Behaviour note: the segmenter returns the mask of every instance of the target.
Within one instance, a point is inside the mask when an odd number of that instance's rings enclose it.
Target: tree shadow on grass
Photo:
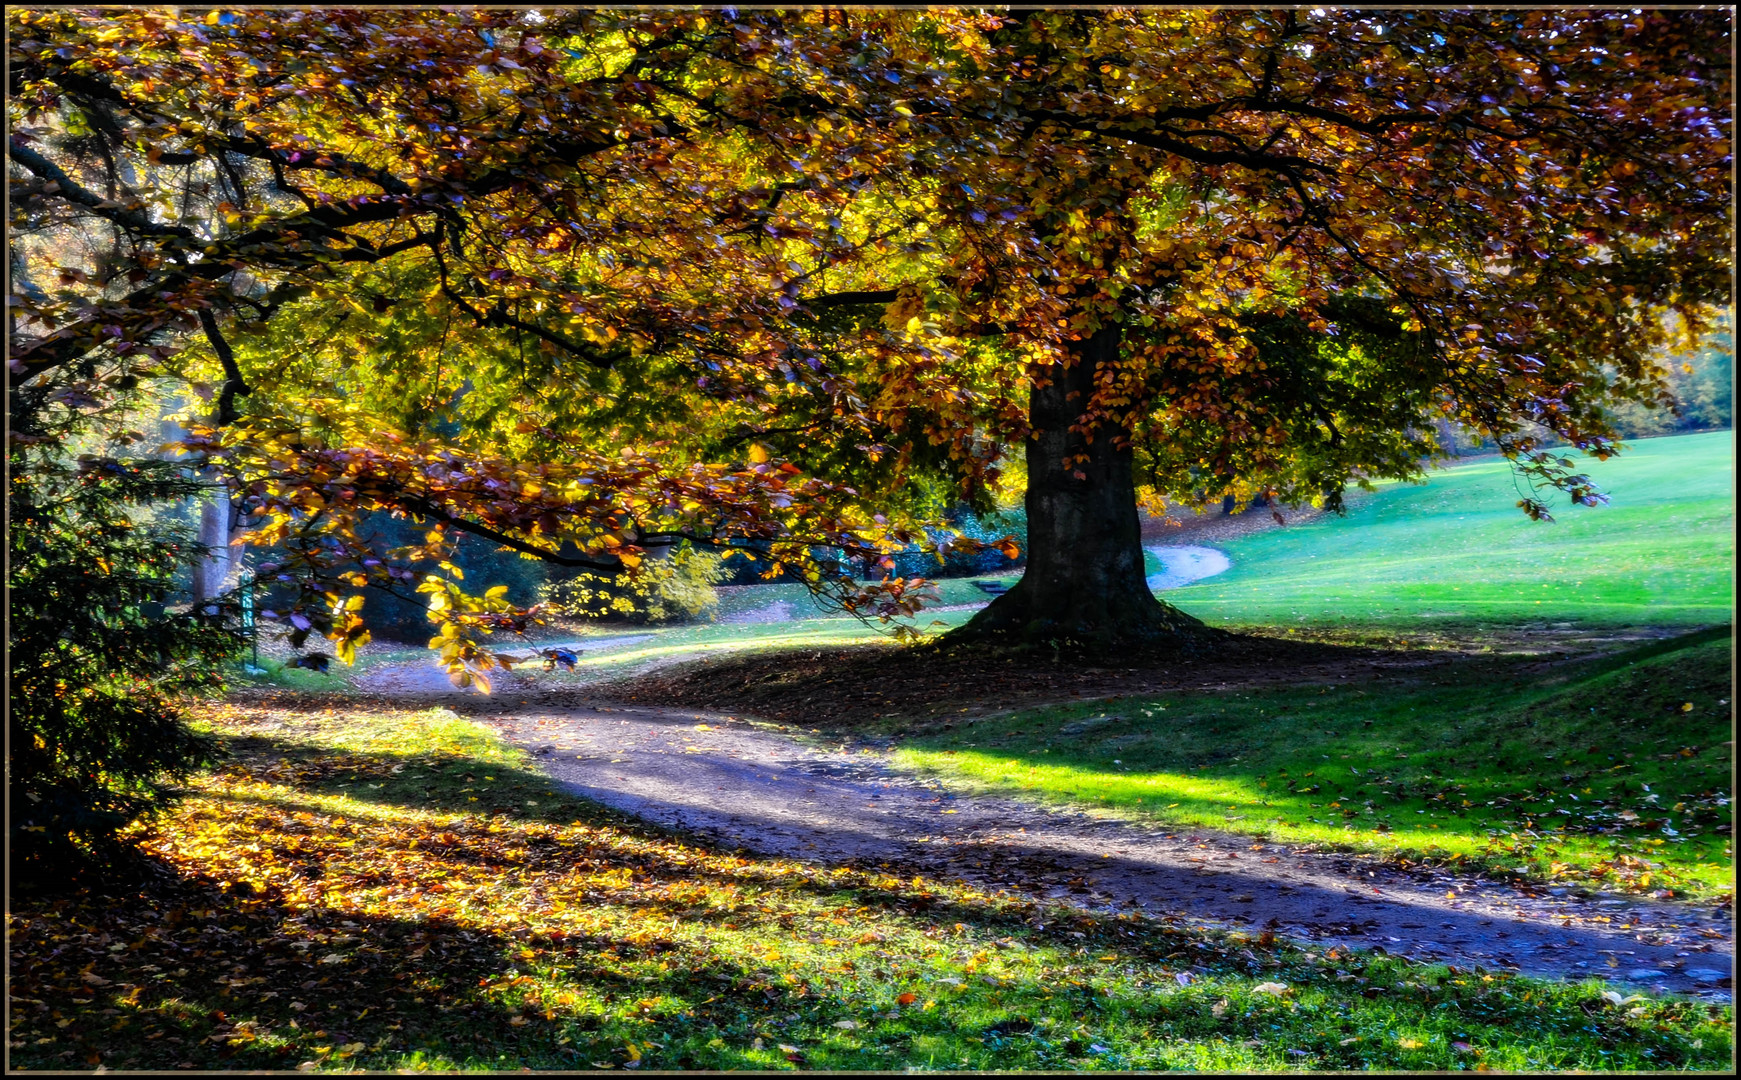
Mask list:
[[[1125,990],[1111,1013],[1086,976],[1071,984],[1025,974],[991,987],[974,978],[945,995],[909,957],[877,943],[836,944],[826,971],[798,976],[741,939],[746,932],[793,949],[793,919],[824,926],[811,898],[839,913],[842,939],[873,926],[866,910],[891,915],[911,932],[941,933],[970,951],[1016,937],[1123,965],[1173,965],[1188,940],[1098,917],[1020,902],[976,902],[876,873],[797,876],[774,860],[730,859],[710,866],[706,850],[660,845],[664,829],[603,830],[618,814],[562,799],[529,808],[521,797],[548,789],[545,776],[471,758],[442,759],[465,775],[494,775],[504,794],[485,804],[440,785],[424,806],[461,824],[401,815],[398,835],[370,831],[416,804],[397,755],[342,753],[338,768],[291,769],[311,747],[246,736],[231,741],[244,775],[278,784],[285,795],[237,784],[202,812],[235,825],[260,849],[282,843],[307,864],[349,867],[312,887],[294,876],[258,882],[224,868],[223,851],[181,856],[156,882],[132,891],[15,903],[11,917],[14,988],[24,1022],[13,1030],[13,1063],[25,1067],[283,1069],[307,1060],[379,1069],[418,1059],[435,1067],[574,1068],[596,1061],[625,1063],[623,1044],[639,1040],[652,1068],[753,1067],[785,1062],[746,1049],[751,1037],[792,1038],[822,1067],[888,1067],[910,1048],[942,1046],[953,1065],[967,1045],[976,1067],[1057,1067],[1089,1040],[1028,1038],[1019,1024],[1048,1011],[1073,1023],[1197,1015],[1212,1001],[1162,1000],[1157,991]],[[540,825],[593,825],[581,854],[599,873],[568,901],[621,911],[615,922],[578,934],[539,914],[470,905],[464,918],[440,897],[419,909],[408,896],[470,868],[491,877],[554,875],[573,865],[573,846],[534,844]],[[894,1012],[893,996],[907,986],[947,1000],[936,1012]],[[393,873],[393,861],[412,848],[436,860],[424,880]],[[862,1023],[868,1010],[887,1010],[874,1044],[841,1033],[840,1022]],[[347,795],[380,813],[347,815],[321,795]],[[1235,1016],[1228,1031],[1250,1038],[1261,1024]],[[714,944],[711,927],[739,931],[735,944]],[[1222,947],[1209,968],[1239,970]],[[276,814],[282,838],[251,816]],[[672,920],[701,931],[672,939]],[[502,841],[526,848],[523,856],[505,858]]]
[[[12,1062],[19,1068],[282,1070],[310,1061],[332,1066],[384,1068],[418,1057],[438,1068],[583,1068],[592,1060],[624,1062],[623,1045],[652,1038],[678,1045],[641,1044],[648,1063],[680,1068],[752,1066],[744,1053],[754,1032],[784,1030],[791,1010],[802,1006],[821,1029],[868,1006],[863,992],[829,996],[824,981],[782,979],[754,958],[661,937],[656,929],[672,919],[672,906],[618,891],[596,901],[627,909],[616,931],[579,935],[506,917],[498,930],[450,917],[398,918],[368,915],[352,894],[365,891],[357,881],[344,883],[351,900],[324,906],[270,884],[261,888],[167,865],[141,888],[36,897],[14,905],[9,925],[16,1024]],[[1021,930],[1018,918],[952,907],[946,917],[974,920],[977,938]],[[760,923],[775,935],[783,928],[777,909],[723,912],[746,927]],[[698,1048],[723,1035],[732,1045],[697,1058]],[[844,902],[858,898],[854,889],[822,889]],[[669,867],[668,877],[694,876],[688,867]],[[880,1053],[863,1057],[867,1067],[887,1063]]]
[[[326,892],[239,879],[233,868],[167,863],[140,888],[29,898],[11,912],[13,991],[23,1016],[13,1031],[14,1063],[23,1068],[286,1069],[311,1060],[325,1065],[379,1068],[418,1058],[437,1067],[582,1067],[591,1060],[623,1061],[622,1046],[640,1039],[676,1037],[676,1047],[641,1043],[649,1063],[674,1067],[743,1067],[767,1061],[745,1056],[752,1034],[786,1030],[799,1007],[809,1012],[807,1046],[841,1019],[887,1003],[893,992],[874,979],[841,994],[825,978],[791,979],[770,971],[754,945],[724,951],[710,947],[706,933],[681,943],[659,933],[673,919],[783,934],[789,930],[794,891],[813,892],[848,908],[867,899],[864,883],[796,883],[782,876],[785,900],[713,910],[654,898],[656,886],[683,881],[754,887],[755,863],[744,873],[701,872],[687,857],[675,865],[606,848],[609,869],[643,877],[641,884],[569,897],[623,909],[614,929],[578,935],[521,913],[493,915],[393,917],[369,913],[372,882],[352,875],[326,882]],[[1021,915],[1007,910],[890,899],[907,913],[968,923],[976,941],[1023,931]],[[342,827],[334,808],[257,796],[222,797],[217,815],[240,820],[269,805],[291,823],[315,817]],[[426,830],[449,871],[456,862],[479,862],[489,871],[507,871],[502,861],[458,844],[440,845],[437,824]],[[838,1060],[873,1067],[889,1063],[884,1046],[860,1053],[840,1047]],[[1050,999],[1032,980],[1013,999]],[[381,843],[372,854],[389,865],[398,853]],[[288,835],[309,842],[316,858],[323,838],[301,832]],[[941,1016],[913,1022],[919,1030],[939,1031]],[[254,827],[259,845],[275,841]]]
[[[481,990],[507,972],[512,940],[439,918],[408,920],[375,918],[350,909],[287,906],[279,890],[231,889],[211,878],[178,876],[173,869],[151,885],[121,896],[76,895],[39,909],[17,904],[12,914],[13,993],[34,1000],[37,1027],[59,1044],[32,1045],[12,1060],[25,1068],[95,1066],[132,1069],[287,1069],[305,1061],[366,1061],[424,1049],[458,1062],[490,1060],[514,1012]],[[568,1062],[545,1027],[535,1027],[513,1040],[519,1055],[553,1064]],[[58,1031],[53,1018],[79,1017],[78,1024]]]
[[[975,843],[971,855],[983,865],[1002,865],[999,877],[1031,887],[1096,880],[1103,895],[1121,902],[1259,928],[1266,923],[1348,945],[1420,948],[1420,956],[1544,974],[1566,972],[1571,962],[1620,948],[1665,959],[1674,951],[1645,948],[1625,934],[1541,922],[1498,925],[1489,913],[1451,910],[1432,896],[1393,886],[1380,898],[1349,894],[1348,881],[1283,883],[1257,866],[1217,861],[1213,876],[1159,852],[1145,857],[1138,839],[1107,840],[1105,847],[1132,848],[1135,854],[1083,853],[1038,833]],[[753,885],[763,861],[770,881],[782,874],[775,860],[753,860],[749,870],[711,866],[699,859],[672,866],[665,851],[600,838],[583,849],[523,836],[512,841],[514,855],[505,855],[499,837],[462,827],[422,842],[448,863],[466,863],[516,878],[609,864],[640,879],[620,886],[588,886],[591,895],[627,909],[670,915],[676,905],[659,890],[682,882],[723,888]],[[507,828],[537,822],[560,825],[609,819],[635,836],[665,839],[684,836],[613,812],[542,797],[530,808],[518,796],[553,783],[537,773],[460,759],[451,766],[466,776],[493,775],[507,794],[488,804],[453,793],[421,804],[438,815],[495,813],[508,820]],[[809,826],[738,811],[714,816],[731,836],[793,839],[807,828],[836,851],[856,848],[865,853],[859,864],[929,865],[949,877],[952,866],[898,840],[834,822]],[[857,887],[853,890],[866,902],[995,935],[1017,932],[1028,923],[1058,918],[1031,904],[1000,912],[934,894],[915,900],[918,889]],[[649,805],[640,809],[654,819],[694,820],[693,792],[672,792],[669,806]],[[392,786],[367,787],[332,790],[392,811],[406,806]],[[843,885],[825,877],[786,877],[779,887],[815,896],[840,896]],[[751,922],[737,906],[715,910],[700,902],[684,912],[683,919],[722,924]],[[347,774],[393,776],[391,755],[348,755]],[[390,882],[386,877],[350,881],[350,887],[380,887]]]
[[[1725,858],[1727,773],[1697,749],[1717,747],[1729,722],[1727,656],[1716,645],[1730,637],[1726,625],[1546,669],[1518,660],[1490,661],[1438,676],[1376,685],[1253,689],[1244,693],[1146,695],[1016,714],[935,734],[908,745],[953,755],[964,772],[990,783],[1193,827],[1265,833],[1264,821],[1285,822],[1295,838],[1335,844],[1372,842],[1428,856],[1456,842],[1514,863],[1526,848],[1631,842],[1661,847],[1661,827],[1673,823],[1685,837],[1664,853],[1683,863]],[[1675,783],[1679,805],[1655,805],[1659,781]]]

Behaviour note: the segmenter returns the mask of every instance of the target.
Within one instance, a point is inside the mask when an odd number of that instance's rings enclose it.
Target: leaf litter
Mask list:
[[[1229,1067],[1289,1064],[1346,1067],[1427,1062],[1452,1051],[1436,1028],[1413,1058],[1375,1040],[1343,1046],[1350,1025],[1441,1024],[1439,1003],[1473,993],[1489,1006],[1491,1021],[1458,1027],[1491,1061],[1596,1066],[1608,1044],[1582,1034],[1590,992],[1495,975],[1449,977],[1394,958],[1306,954],[1270,936],[1231,934],[1177,919],[1079,911],[926,876],[747,855],[672,837],[557,793],[528,759],[451,714],[212,706],[206,720],[231,746],[230,763],[190,784],[186,799],[141,836],[159,872],[132,886],[55,898],[15,896],[8,914],[13,982],[12,1064],[20,1068],[453,1068],[635,1066],[657,1068],[894,1067],[935,1046],[980,1067],[1176,1067],[1207,1059]],[[1728,1011],[1656,997],[1613,1021],[1627,1060],[1668,1066],[1701,1063],[1728,1036]],[[1282,1014],[1258,1003],[1264,974],[1315,987]],[[1032,1027],[1020,1038],[985,1034],[1013,1015]]]

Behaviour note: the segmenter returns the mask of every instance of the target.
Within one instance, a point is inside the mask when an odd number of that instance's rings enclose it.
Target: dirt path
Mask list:
[[[936,781],[899,773],[882,752],[867,747],[814,748],[776,730],[701,711],[533,703],[481,720],[533,752],[551,777],[573,793],[728,846],[831,863],[887,864],[1093,908],[1137,909],[1230,926],[1271,929],[1296,939],[1387,951],[1416,959],[1555,977],[1594,976],[1727,1000],[1733,952],[1729,915],[1721,910],[1576,895],[1568,890],[1517,888],[1444,872],[1408,873],[1364,857],[1314,852],[1203,831],[1178,832],[997,798],[958,796]]]
[[[1148,546],[1144,549],[1154,555],[1162,564],[1162,572],[1147,577],[1146,582],[1151,590],[1160,591],[1175,588],[1222,573],[1231,568],[1232,562],[1225,553],[1210,547],[1189,545],[1185,546]]]
[[[396,663],[373,666],[360,671],[350,682],[359,691],[398,699],[471,700],[477,696],[473,690],[456,688],[432,654],[428,663]],[[538,665],[530,661],[541,648],[566,648],[578,654],[602,652],[647,640],[653,635],[639,634],[555,644],[543,644],[514,651],[532,665],[523,670],[491,673],[492,682],[498,694],[535,685]]]
[[[1136,909],[1232,927],[1269,930],[1304,941],[1376,949],[1420,960],[1570,979],[1594,976],[1728,1000],[1733,963],[1733,929],[1728,911],[1541,887],[1513,887],[1463,872],[1402,870],[1374,858],[1266,843],[1205,830],[1180,831],[1000,798],[969,795],[896,769],[882,747],[831,738],[832,750],[806,744],[781,725],[734,719],[749,714],[787,720],[813,714],[820,699],[844,716],[908,710],[886,699],[888,680],[869,698],[838,676],[851,658],[822,650],[782,658],[778,685],[758,695],[764,673],[752,657],[607,687],[542,687],[536,673],[514,673],[492,699],[453,689],[439,670],[422,664],[384,665],[358,681],[366,693],[449,704],[532,751],[547,773],[570,792],[730,847],[833,863],[885,864],[1094,909]],[[1158,678],[1173,688],[1262,682],[1279,671],[1292,681],[1367,679],[1449,662],[1445,657],[1254,641],[1243,653],[1159,673],[1071,670],[1074,680],[1033,668],[955,670],[949,657],[931,658],[944,667],[907,673],[930,690],[907,706],[938,706],[945,686],[983,702],[1125,694]],[[663,702],[650,707],[623,700],[643,693]],[[588,641],[593,651],[639,639]]]

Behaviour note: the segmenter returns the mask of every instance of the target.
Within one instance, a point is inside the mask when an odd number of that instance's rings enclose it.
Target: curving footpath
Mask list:
[[[387,696],[447,699],[532,753],[549,776],[569,792],[727,847],[828,863],[893,864],[931,875],[1088,908],[1138,910],[1209,925],[1269,930],[1304,941],[1381,951],[1422,961],[1559,978],[1597,977],[1728,1001],[1733,968],[1733,922],[1727,909],[1498,883],[1464,871],[1400,869],[1376,858],[1266,842],[1205,830],[1170,830],[1161,825],[952,791],[936,780],[897,770],[880,746],[844,745],[829,749],[800,741],[778,726],[688,710],[589,705],[556,707],[528,684],[528,700],[493,716],[480,712],[505,706],[456,692],[434,669],[408,664],[377,668],[360,688]],[[1165,569],[1149,579],[1152,589],[1172,588],[1225,571],[1232,563],[1212,547],[1150,547]],[[638,637],[587,641],[589,652],[633,643]]]
[[[1372,858],[1315,851],[1200,830],[1179,831],[999,798],[959,796],[931,779],[900,772],[876,748],[807,746],[768,726],[698,712],[603,706],[553,709],[533,705],[481,720],[530,752],[566,791],[726,846],[829,863],[890,863],[937,876],[1092,908],[1136,909],[1212,925],[1268,929],[1302,940],[1385,951],[1422,961],[1565,978],[1593,976],[1727,1000],[1734,948],[1726,910],[1510,886],[1451,872],[1405,872]]]
[[[1163,566],[1162,572],[1148,577],[1147,583],[1151,590],[1160,591],[1179,587],[1227,571],[1232,565],[1230,558],[1218,549],[1201,546],[1149,546],[1144,549],[1155,557]]]

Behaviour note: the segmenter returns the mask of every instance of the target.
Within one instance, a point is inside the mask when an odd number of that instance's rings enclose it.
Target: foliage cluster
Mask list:
[[[43,447],[14,447],[8,459],[8,682],[7,777],[10,808],[8,834],[12,882],[24,888],[63,883],[75,870],[118,870],[117,833],[137,817],[163,807],[172,784],[205,760],[212,745],[181,722],[179,696],[221,685],[226,664],[243,645],[233,605],[226,602],[197,610],[175,610],[180,575],[199,548],[185,529],[140,521],[140,509],[195,495],[207,486],[166,461],[90,456],[73,463]]]
[[[1621,401],[1610,409],[1615,431],[1624,440],[1733,428],[1734,341],[1727,317],[1719,328],[1692,348],[1668,352],[1660,358],[1664,382],[1672,404]],[[1467,429],[1446,424],[1440,428],[1440,444],[1446,453],[1458,455],[1498,452],[1499,447],[1492,440]],[[1545,446],[1563,446],[1564,442],[1543,431],[1541,437]]]
[[[480,538],[463,534],[455,536],[446,557],[460,581],[484,581],[505,587],[507,599],[522,607],[534,605],[551,577],[551,568],[541,560],[531,559]],[[432,631],[427,598],[406,588],[371,590],[362,609],[372,634],[391,641],[423,643]],[[281,570],[287,564],[293,565],[297,552],[293,542],[251,547],[250,564],[275,568],[261,576],[255,605],[263,610],[288,611],[297,607],[303,584]],[[389,551],[415,545],[428,529],[406,516],[382,512],[361,517],[358,529],[371,543]]]
[[[1721,1069],[1732,1037],[1732,1009],[1671,998],[1604,996],[1602,983],[1555,984],[1343,952],[1298,950],[1265,934],[1206,931],[1188,921],[1085,912],[892,872],[739,857],[632,828],[594,805],[557,795],[518,753],[451,713],[324,710],[291,700],[210,712],[212,730],[233,753],[145,843],[174,873],[143,890],[83,895],[63,904],[16,902],[8,913],[14,1007],[9,1039],[14,1068],[508,1070],[525,1068],[1118,1070],[1437,1069]]]
[[[540,594],[543,606],[553,614],[592,619],[618,619],[646,623],[710,621],[718,612],[719,598],[713,587],[726,579],[726,556],[685,546],[671,550],[665,557],[647,561],[640,574],[629,580],[585,571],[545,585]]]

